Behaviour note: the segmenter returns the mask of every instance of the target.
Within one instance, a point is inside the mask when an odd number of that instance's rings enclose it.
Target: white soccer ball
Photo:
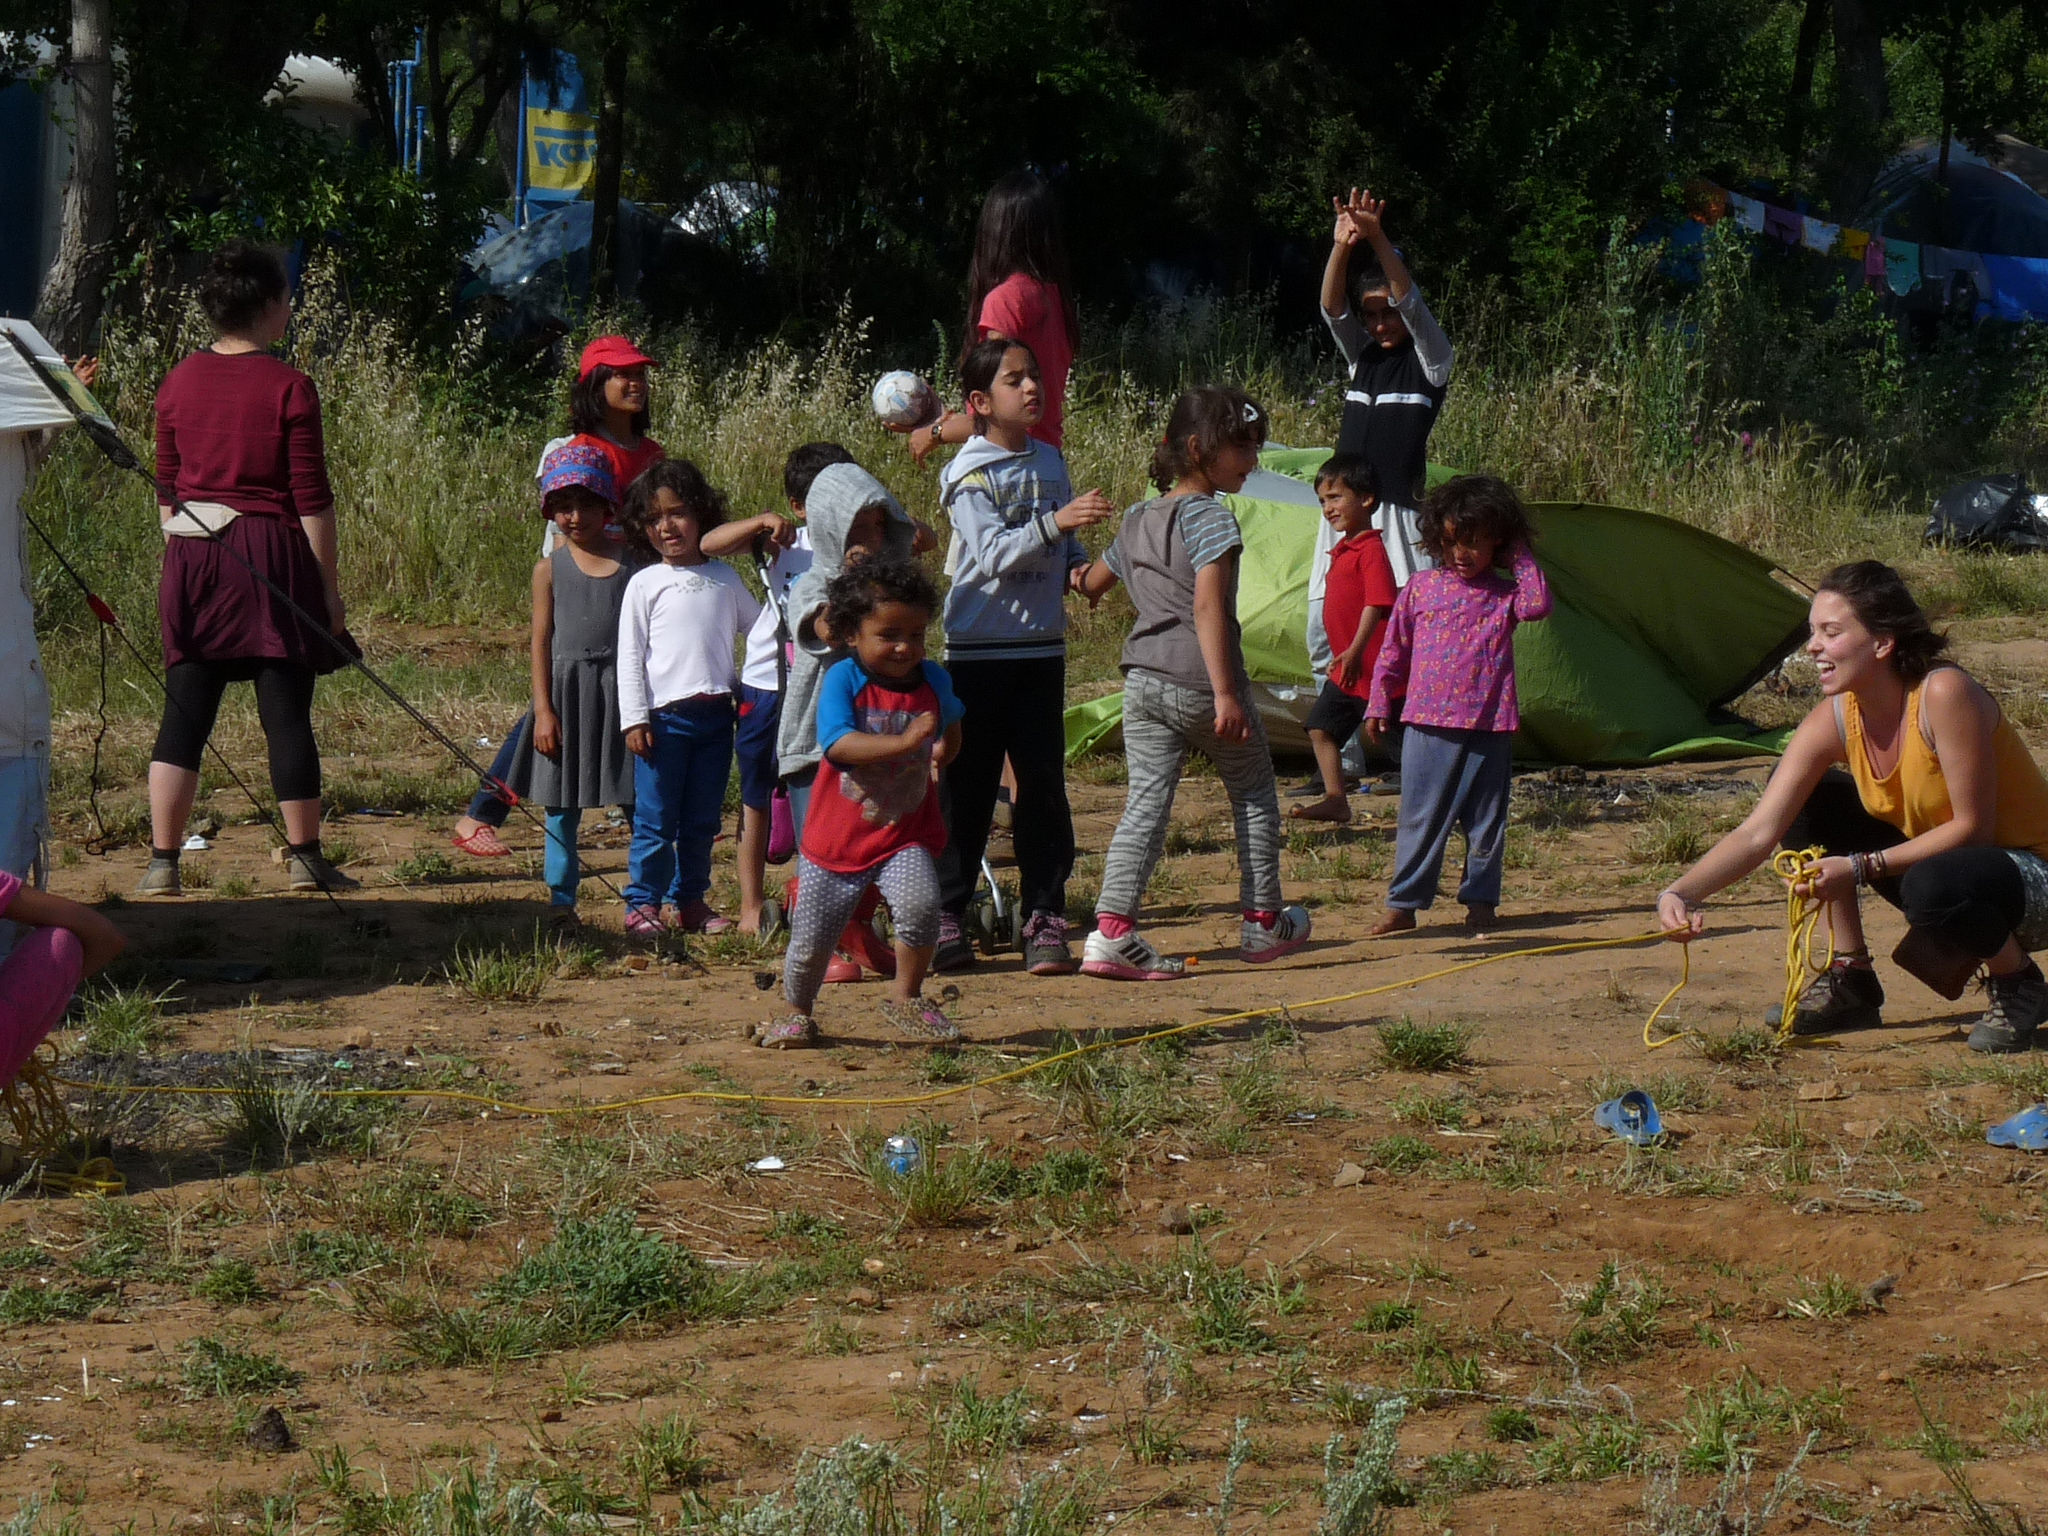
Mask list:
[[[907,370],[894,370],[883,375],[872,388],[871,399],[874,411],[885,427],[897,430],[908,430],[920,426],[937,414],[936,398],[930,384],[914,372]]]

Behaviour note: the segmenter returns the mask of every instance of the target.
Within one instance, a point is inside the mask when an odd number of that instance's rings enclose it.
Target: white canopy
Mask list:
[[[72,425],[74,417],[63,401],[54,396],[8,338],[0,338],[0,433]],[[11,338],[18,338],[86,414],[103,418],[105,414],[49,342],[26,321],[0,317],[0,332]]]

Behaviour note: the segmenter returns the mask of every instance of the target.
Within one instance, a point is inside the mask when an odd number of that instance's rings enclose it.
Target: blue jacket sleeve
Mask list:
[[[846,658],[831,666],[820,681],[815,718],[817,743],[821,754],[827,752],[841,738],[857,729],[855,701],[864,682],[859,665],[853,658]]]
[[[942,730],[964,717],[965,707],[958,699],[951,686],[949,674],[939,665],[929,661],[921,663],[925,679],[933,689],[938,699],[940,726]]]

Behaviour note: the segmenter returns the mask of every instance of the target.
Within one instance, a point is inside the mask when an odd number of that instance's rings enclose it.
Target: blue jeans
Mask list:
[[[48,805],[50,759],[41,754],[14,758],[0,758],[0,868],[30,884],[32,869],[41,870],[49,834]],[[0,920],[0,957],[6,956],[22,930],[18,924]]]
[[[1463,829],[1466,840],[1465,863],[1457,898],[1461,903],[1495,906],[1499,903],[1512,771],[1512,733],[1407,725],[1401,741],[1401,795],[1396,847],[1396,868],[1385,903],[1390,909],[1413,910],[1430,908],[1437,894],[1442,863],[1452,830]]]
[[[577,904],[580,881],[580,864],[577,846],[582,807],[551,807],[546,809],[546,837],[544,859],[544,879],[550,890],[550,905],[562,907],[573,907]]]
[[[508,802],[500,798],[494,786],[485,784],[479,786],[468,807],[467,814],[472,819],[496,829],[503,829],[511,810]],[[490,767],[491,779],[501,782],[508,781],[516,764],[523,739],[530,727],[531,713],[522,716],[515,726],[504,738]]]
[[[719,828],[726,785],[731,770],[735,721],[732,699],[721,697],[699,703],[671,706],[655,712],[648,721],[654,739],[651,757],[634,760],[635,802],[626,899],[629,910],[654,907],[665,901],[680,907],[702,899],[710,886],[711,848]]]

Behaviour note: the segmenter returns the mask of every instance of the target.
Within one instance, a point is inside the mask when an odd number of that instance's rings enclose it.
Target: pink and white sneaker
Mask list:
[[[1162,956],[1133,928],[1118,939],[1111,940],[1098,931],[1089,934],[1084,945],[1084,957],[1079,970],[1084,974],[1113,979],[1140,981],[1163,981],[1181,979],[1187,975],[1186,962]]]
[[[1265,963],[1298,951],[1307,944],[1312,928],[1311,916],[1302,906],[1290,904],[1282,907],[1274,916],[1270,926],[1248,917],[1242,922],[1240,958],[1249,963]]]

